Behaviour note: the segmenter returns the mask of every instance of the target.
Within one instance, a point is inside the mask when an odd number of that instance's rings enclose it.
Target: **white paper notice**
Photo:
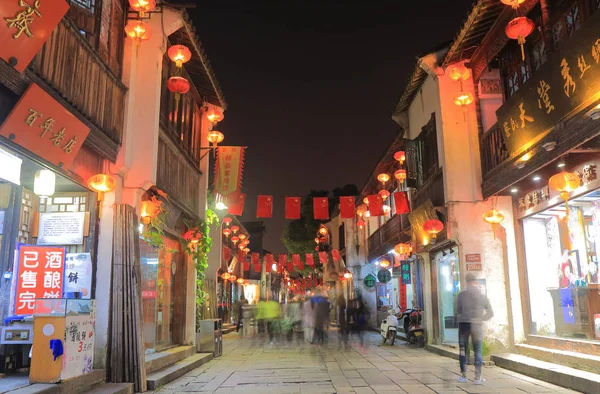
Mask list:
[[[55,212],[51,213],[40,213],[39,218],[39,223],[37,245],[43,245],[47,246],[56,245],[81,245],[83,240],[85,217],[85,212]]]

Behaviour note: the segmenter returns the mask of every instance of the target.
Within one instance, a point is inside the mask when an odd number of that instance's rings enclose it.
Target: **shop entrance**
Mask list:
[[[460,278],[458,254],[452,249],[445,251],[437,253],[434,260],[437,272],[438,306],[441,329],[440,328],[441,338],[443,343],[458,343],[458,323],[456,313],[456,299],[460,291]]]

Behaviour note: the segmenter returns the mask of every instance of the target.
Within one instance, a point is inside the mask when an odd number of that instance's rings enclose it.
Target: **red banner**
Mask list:
[[[288,272],[292,272],[294,271],[294,267],[293,263],[289,262],[291,263],[287,263],[287,268]]]
[[[284,254],[280,254],[279,256],[278,263],[281,267],[285,267],[285,266],[287,263],[287,255]]]
[[[228,262],[231,259],[232,253],[231,249],[227,247],[224,247],[223,250],[223,256],[224,260]]]
[[[328,197],[313,197],[313,205],[314,219],[319,220],[325,220],[329,219]]]
[[[242,178],[244,158],[244,147],[221,146],[217,148],[217,157],[215,165],[215,192],[223,196],[228,196],[235,192],[239,192],[242,184]]]
[[[305,257],[306,263],[308,266],[313,267],[315,266],[314,257],[315,256],[311,253],[307,253]]]
[[[12,57],[16,60],[15,69],[21,73],[25,70],[69,9],[69,2],[62,0],[43,1],[37,0],[2,0],[0,4],[0,43],[0,58],[10,65]]]
[[[266,195],[259,195],[257,199],[257,215],[256,213],[257,218],[271,218],[273,209],[273,197]]]
[[[21,97],[16,105],[12,110],[0,129],[0,134],[18,145],[27,149],[63,169],[71,169],[72,163],[79,150],[90,132],[89,128],[60,104],[40,87],[33,82]],[[6,45],[5,41],[2,46]]]
[[[332,258],[334,262],[339,262],[341,260],[341,256],[338,250],[337,249],[333,249],[332,252]]]
[[[238,262],[243,262],[245,259],[244,252],[240,250],[238,250],[237,254],[237,258]]]
[[[294,220],[301,218],[301,197],[285,197],[285,219],[289,219]]]
[[[323,251],[318,253],[319,257],[319,260],[321,264],[326,264],[329,262],[328,253]]]
[[[63,298],[63,278],[65,266],[64,264],[66,252],[65,248],[27,245],[20,245],[18,251],[18,259],[17,283],[15,315],[33,315],[35,307],[35,300],[38,298]]]
[[[243,270],[245,271],[249,271],[250,269],[250,263],[248,262],[243,262]]]
[[[261,272],[261,265],[260,263],[258,264],[253,264],[254,271],[257,272]]]
[[[406,310],[407,308],[407,288],[406,284],[403,284],[401,278],[398,278],[400,287],[399,292],[400,297],[399,302],[401,310],[402,311]]]
[[[375,216],[383,216],[384,214],[383,205],[383,201],[382,197],[378,194],[374,195],[371,195],[367,196],[368,200],[368,204],[369,212],[372,217]]]
[[[243,215],[244,206],[246,198],[246,195],[238,192],[233,194],[227,199],[228,213],[232,215],[239,216]]]
[[[274,262],[274,256],[271,254],[266,254],[265,257],[265,264],[268,266],[272,266]]]
[[[260,257],[259,253],[252,253],[251,257],[252,263],[253,264],[260,264]]]
[[[407,192],[397,192],[393,194],[393,197],[396,210],[396,214],[407,214],[411,212]]]
[[[355,216],[355,200],[353,196],[348,196],[350,197],[340,197],[340,215],[342,219],[353,219]]]

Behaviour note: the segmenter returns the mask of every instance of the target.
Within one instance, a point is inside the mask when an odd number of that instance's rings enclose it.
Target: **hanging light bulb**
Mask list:
[[[39,196],[44,196],[48,197],[53,195],[55,192],[56,177],[53,171],[44,169],[43,170],[39,170],[35,173],[34,182],[34,193]]]

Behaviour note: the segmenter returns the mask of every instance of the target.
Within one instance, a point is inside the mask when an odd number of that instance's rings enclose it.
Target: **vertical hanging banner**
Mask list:
[[[335,249],[333,249],[332,252],[332,258],[334,262],[339,262],[341,260],[341,256],[339,250]]]
[[[410,207],[408,196],[407,192],[397,192],[393,194],[393,197],[396,210],[396,214],[407,214],[411,212]]]
[[[272,271],[273,269],[274,260],[274,256],[271,254],[266,254],[265,257],[265,264],[266,272],[268,273]]]
[[[285,197],[285,219],[295,220],[301,218],[301,197]]]
[[[318,253],[319,257],[319,259],[320,263],[324,265],[328,263],[329,262],[328,253],[323,251]]]
[[[257,198],[257,209],[256,218],[271,218],[273,209],[273,196],[265,195],[259,195]]]
[[[305,257],[306,263],[308,266],[313,267],[315,266],[314,257],[315,256],[311,253],[307,253]]]
[[[345,197],[340,197],[340,215],[342,219],[353,219],[355,216],[355,200],[353,196],[343,196]]]
[[[228,197],[227,199],[228,213],[232,215],[239,216],[243,215],[244,206],[247,195],[237,192]]]
[[[295,266],[298,270],[302,270],[304,269],[304,265],[303,262],[302,262],[299,254],[293,254],[292,256],[292,260],[293,266]]]
[[[315,220],[325,220],[329,219],[329,214],[328,197],[313,197],[313,211]]]
[[[69,2],[65,0],[2,0],[0,4],[0,43],[0,58],[21,73],[25,70],[69,9]]]
[[[378,194],[374,195],[371,195],[367,196],[368,200],[368,202],[369,212],[371,216],[382,216],[384,215],[383,204],[383,198]]]
[[[226,197],[235,192],[239,192],[242,184],[242,180],[244,157],[244,147],[221,146],[217,148],[217,157],[215,165],[215,192]]]
[[[259,253],[252,253],[251,258],[252,264],[260,264],[260,257]]]

